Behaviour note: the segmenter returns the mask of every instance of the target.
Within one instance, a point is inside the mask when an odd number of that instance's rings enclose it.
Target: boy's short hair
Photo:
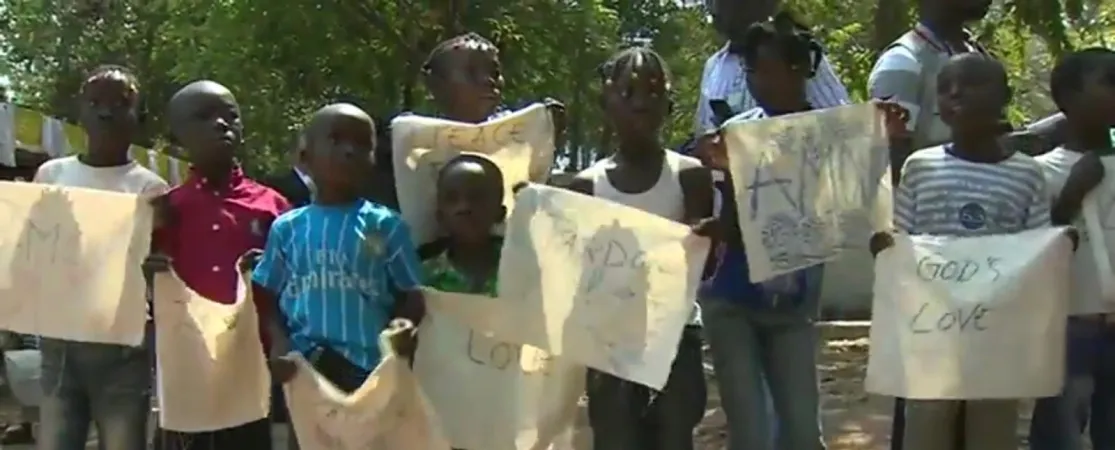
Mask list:
[[[488,175],[492,185],[488,187],[500,192],[504,191],[504,179],[502,171],[496,163],[491,159],[481,154],[468,152],[463,152],[448,160],[438,171],[437,178],[437,182],[440,183],[445,174],[454,166],[465,163],[475,163],[482,167],[486,175]]]
[[[134,94],[138,94],[140,86],[137,76],[129,69],[119,65],[105,64],[96,67],[86,75],[81,87],[81,92],[84,93],[86,86],[93,82],[106,77],[114,75],[118,75],[124,80],[130,91]]]
[[[755,23],[750,26],[745,35],[742,52],[743,61],[750,67],[754,67],[758,54],[759,48],[764,45],[775,45],[779,54],[790,65],[806,69],[809,77],[813,76],[822,59],[823,48],[810,31],[799,22],[788,12],[783,11],[765,21]]]
[[[1077,93],[1082,89],[1085,78],[1094,71],[1102,69],[1105,63],[1115,65],[1115,50],[1099,47],[1093,47],[1070,53],[1059,60],[1052,70],[1050,81],[1051,94],[1054,102],[1060,111],[1065,112],[1071,95]]]

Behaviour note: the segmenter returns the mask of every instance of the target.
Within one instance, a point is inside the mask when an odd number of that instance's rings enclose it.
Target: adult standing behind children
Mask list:
[[[364,111],[350,104],[333,104],[316,111],[306,128],[306,166],[317,188],[312,204],[284,213],[272,225],[263,254],[253,274],[253,281],[262,287],[261,293],[279,313],[268,319],[271,339],[270,356],[272,375],[279,383],[288,381],[296,368],[290,352],[297,352],[337,388],[349,394],[359,388],[382,359],[377,339],[393,317],[407,318],[417,325],[424,314],[424,299],[420,290],[422,269],[407,225],[396,212],[363,198],[365,167],[375,149],[375,125]]]
[[[1115,126],[1115,51],[1102,48],[1091,48],[1075,52],[1063,58],[1054,68],[1051,77],[1051,90],[1054,101],[1066,118],[1065,144],[1035,159],[1044,166],[1053,200],[1052,222],[1058,226],[1079,223],[1084,197],[1102,183],[1105,173],[1101,156],[1112,155],[1111,129]],[[1034,408],[1030,429],[1030,448],[1034,450],[1084,450],[1083,430],[1088,424],[1090,415],[1095,418],[1090,427],[1093,449],[1115,449],[1115,423],[1111,422],[1115,407],[1115,373],[1110,362],[1110,354],[1115,348],[1115,328],[1104,319],[1107,314],[1070,316],[1067,331],[1067,367],[1064,388],[1059,396],[1039,399]],[[1090,297],[1089,304],[1103,296],[1094,261],[1079,261],[1074,266],[1073,296]]]
[[[1001,120],[1012,95],[1005,70],[999,62],[978,53],[967,53],[952,57],[940,70],[936,85],[941,118],[950,128],[949,144],[917,151],[905,161],[895,197],[895,226],[898,231],[912,235],[957,236],[977,236],[1014,233],[1050,225],[1049,201],[1041,166],[1030,157],[1003,146]],[[939,450],[965,448],[975,450],[1014,450],[1018,448],[1016,433],[1019,401],[1010,399],[972,399],[967,401],[944,400],[907,400],[906,405],[906,426],[902,446],[910,450]],[[893,242],[886,233],[879,233],[871,239],[871,250],[875,254]]]
[[[712,215],[713,191],[711,176],[698,160],[665,149],[660,141],[660,130],[671,106],[670,74],[665,62],[655,51],[644,47],[632,47],[619,52],[601,66],[602,104],[610,126],[617,132],[619,147],[615,153],[578,174],[568,187],[575,191],[613,201],[679,222],[693,224],[695,232],[703,234],[715,229],[715,222],[708,220]],[[686,326],[669,377],[661,392],[654,393],[651,389],[590,368],[587,379],[588,411],[595,450],[625,450],[638,449],[689,450],[693,448],[693,430],[702,417],[706,399],[699,330],[696,326]]]
[[[162,224],[155,232],[154,253],[147,261],[148,270],[163,271],[170,269],[191,289],[203,297],[220,303],[231,304],[237,301],[240,275],[238,263],[246,254],[263,251],[272,222],[290,207],[286,199],[273,190],[247,177],[237,162],[236,157],[243,142],[244,130],[239,106],[231,92],[225,87],[213,81],[196,81],[185,86],[170,99],[168,112],[172,142],[185,150],[192,164],[188,178],[161,199]],[[270,420],[264,419],[220,430],[192,433],[163,430],[159,438],[166,450],[238,450],[250,448],[271,448]],[[254,295],[261,324],[265,324],[273,312],[263,295]],[[268,348],[267,330],[261,325],[260,336],[264,348]],[[252,285],[257,293],[261,288]]]
[[[782,0],[706,0],[713,17],[713,23],[717,31],[729,41],[708,59],[704,67],[695,121],[695,133],[699,136],[720,125],[731,117],[759,106],[748,89],[745,73],[750,69],[742,56],[748,30],[754,23],[767,20],[775,14]],[[812,62],[812,75],[806,85],[807,100],[816,108],[826,108],[849,103],[848,92],[817,45],[817,56]]]
[[[95,424],[101,448],[116,450],[146,450],[147,423],[150,407],[150,359],[147,349],[112,344],[92,343],[43,338],[41,342],[43,399],[40,409],[41,429],[38,448],[44,450],[81,450],[85,448],[91,422]],[[129,158],[129,149],[138,126],[139,84],[135,76],[124,67],[102,65],[87,76],[80,90],[80,122],[88,137],[88,153],[48,161],[39,168],[34,181],[38,183],[113,191],[154,197],[167,192],[167,183],[156,174]]]

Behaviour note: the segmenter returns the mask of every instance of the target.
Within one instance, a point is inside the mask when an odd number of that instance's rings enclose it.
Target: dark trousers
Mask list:
[[[155,444],[155,450],[244,450],[251,449],[270,450],[272,445],[270,420],[266,418],[231,428],[206,432],[190,433],[162,430],[158,433]]]
[[[317,372],[346,394],[350,394],[359,389],[370,375],[370,372],[352,363],[338,352],[326,347],[320,347],[308,356],[308,360]],[[300,450],[292,420],[289,427],[288,450]]]
[[[586,383],[589,422],[593,430],[593,450],[693,450],[693,430],[703,417],[706,400],[706,390],[701,352],[700,330],[695,327],[686,327],[668,379],[661,392],[592,369],[588,371]]]

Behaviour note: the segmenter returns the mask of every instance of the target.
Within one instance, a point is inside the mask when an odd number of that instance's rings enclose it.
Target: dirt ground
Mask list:
[[[868,395],[862,390],[868,354],[867,322],[833,322],[822,325],[822,335],[825,341],[819,368],[823,394],[823,423],[829,450],[883,450],[889,448],[890,415],[892,404],[891,399]],[[697,450],[720,450],[725,448],[726,428],[715,385],[709,378],[709,398],[705,418],[696,431],[695,441]],[[574,438],[574,449],[588,450],[590,437],[586,418],[582,412]],[[16,407],[9,396],[0,399],[0,421],[12,420]],[[286,431],[277,425],[275,431],[276,442],[275,449],[286,449]],[[1021,417],[1019,421],[1019,435],[1024,440],[1029,417]],[[3,446],[5,450],[32,450],[34,446]],[[96,449],[94,437],[86,448]]]

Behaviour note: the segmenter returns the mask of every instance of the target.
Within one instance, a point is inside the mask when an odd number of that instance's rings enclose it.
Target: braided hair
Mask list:
[[[423,64],[422,68],[422,72],[426,75],[436,74],[439,69],[439,61],[442,56],[451,51],[460,48],[470,49],[488,52],[489,51],[498,56],[499,50],[491,41],[473,32],[469,32],[446,40],[438,44],[431,52]]]
[[[83,81],[80,91],[84,92],[87,87],[94,82],[105,79],[114,78],[122,80],[126,85],[133,96],[138,96],[140,87],[138,77],[129,69],[123,66],[107,64],[101,65],[89,72]]]
[[[808,78],[813,78],[822,59],[823,48],[810,31],[791,16],[788,12],[783,11],[778,13],[768,20],[753,24],[746,32],[744,41],[742,55],[745,64],[749,67],[754,67],[758,59],[759,49],[764,45],[772,45],[786,62],[793,67],[807,70]]]
[[[637,45],[620,50],[598,68],[598,74],[603,85],[610,85],[624,71],[634,74],[634,68],[642,66],[648,62],[654,65],[663,80],[666,92],[671,92],[671,73],[664,58],[651,48],[641,45]]]

